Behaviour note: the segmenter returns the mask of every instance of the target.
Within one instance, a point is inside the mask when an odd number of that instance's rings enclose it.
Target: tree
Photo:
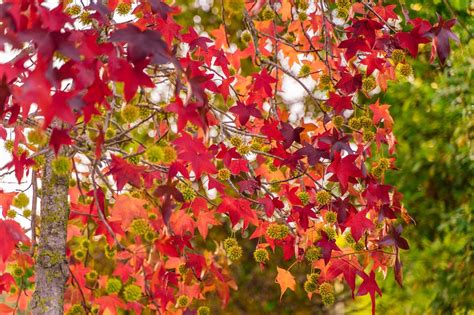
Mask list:
[[[400,249],[409,249],[402,235],[402,221],[410,221],[397,189],[384,183],[384,174],[395,169],[395,138],[388,104],[381,103],[378,95],[387,89],[387,81],[411,76],[410,57],[416,58],[419,44],[432,42],[432,53],[443,65],[450,51],[450,39],[457,39],[450,29],[456,21],[439,19],[434,25],[424,19],[409,19],[404,30],[394,7],[344,1],[256,1],[226,0],[207,8],[222,15],[224,20],[206,34],[198,19],[180,19],[180,8],[160,1],[110,1],[80,5],[66,2],[49,9],[44,2],[23,0],[1,3],[2,48],[18,52],[12,61],[1,65],[1,135],[12,158],[1,170],[14,173],[19,182],[31,174],[31,203],[26,193],[1,192],[3,217],[0,226],[6,236],[0,249],[0,291],[8,295],[1,312],[30,311],[34,314],[135,313],[210,313],[205,298],[215,292],[222,300],[222,308],[228,303],[231,289],[237,289],[228,267],[243,255],[242,242],[254,242],[253,259],[262,267],[279,254],[292,265],[274,268],[282,294],[299,286],[327,306],[335,302],[334,282],[345,281],[354,295],[370,295],[375,313],[375,294],[381,295],[374,272],[394,267],[396,280],[401,284]],[[304,94],[296,102],[289,97],[287,80],[293,82]],[[291,269],[295,265],[306,267],[307,278],[297,284]],[[221,228],[230,231],[228,238],[208,240],[209,231]],[[14,220],[21,210],[21,216],[29,219],[31,236]],[[239,30],[231,33],[224,17],[238,21]]]

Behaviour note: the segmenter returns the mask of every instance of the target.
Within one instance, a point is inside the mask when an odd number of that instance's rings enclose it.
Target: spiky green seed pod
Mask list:
[[[24,209],[22,215],[26,218],[30,217],[31,215],[31,210],[27,209]]]
[[[367,92],[369,92],[376,88],[376,82],[374,77],[370,76],[363,79],[362,84],[362,89]]]
[[[69,175],[72,167],[72,163],[71,163],[70,159],[64,156],[58,156],[53,160],[52,165],[52,169],[54,174],[59,175]]]
[[[316,198],[317,202],[321,205],[326,205],[330,203],[331,199],[331,194],[328,192],[324,190],[323,190],[316,192]]]
[[[348,123],[349,127],[356,130],[359,130],[362,126],[359,118],[355,117],[354,117],[350,119]]]
[[[243,143],[243,142],[242,138],[235,136],[230,138],[230,142],[234,147],[238,147],[242,145]]]
[[[80,14],[81,12],[81,7],[78,5],[73,5],[69,7],[68,7],[66,11],[66,15],[67,14],[71,16],[76,16]]]
[[[296,6],[298,10],[303,11],[308,9],[309,7],[309,2],[305,0],[297,0],[295,3]]]
[[[4,147],[6,151],[12,152],[12,151],[14,147],[14,141],[10,140],[6,140],[4,143]]]
[[[23,192],[21,192],[14,198],[12,203],[13,205],[14,206],[18,208],[24,208],[28,206],[29,202],[29,197]]]
[[[11,295],[15,295],[18,291],[18,287],[16,285],[12,285],[11,284],[10,289],[9,291]]]
[[[162,160],[163,158],[163,149],[159,146],[154,145],[146,150],[146,158],[152,163],[156,163]]]
[[[80,247],[84,248],[85,249],[89,248],[90,244],[90,241],[86,239],[82,240],[80,243]]]
[[[317,283],[319,279],[320,275],[318,272],[314,272],[312,273],[307,275],[307,281],[309,281],[315,284],[317,284]]]
[[[249,154],[251,150],[250,146],[246,145],[242,145],[237,148],[237,152],[243,156]]]
[[[184,264],[180,264],[178,267],[178,271],[180,275],[185,275],[187,273],[188,269],[186,266],[186,264],[182,263]]]
[[[119,293],[122,287],[122,284],[121,280],[115,278],[111,278],[107,280],[106,285],[106,292],[110,294],[117,293]]]
[[[372,175],[376,178],[380,178],[384,175],[384,171],[381,167],[377,166],[378,167],[373,168],[371,172]]]
[[[228,238],[224,240],[224,244],[223,245],[226,252],[230,249],[229,248],[236,246],[238,246],[238,243],[236,239],[234,238]]]
[[[336,222],[337,220],[337,213],[333,211],[327,211],[325,215],[325,221],[330,224],[332,224]]]
[[[7,211],[7,217],[11,219],[14,219],[15,218],[17,214],[15,210],[11,209]]]
[[[251,150],[256,151],[261,151],[262,147],[262,143],[261,142],[253,141],[252,141],[250,146]],[[255,137],[254,139],[256,139]]]
[[[153,213],[149,213],[148,215],[148,219],[151,220],[156,220],[158,216],[156,215],[158,214]]]
[[[242,247],[240,246],[231,246],[227,251],[227,255],[229,258],[230,259],[234,261],[238,260],[242,257],[243,251]]]
[[[105,133],[105,139],[109,139],[113,138],[116,134],[116,130],[112,128],[108,128]]]
[[[247,44],[252,40],[252,36],[250,32],[251,31],[245,30],[241,33],[240,37],[241,41],[246,44]]]
[[[334,294],[334,288],[332,284],[328,282],[323,282],[319,287],[319,292],[321,296],[327,295]]]
[[[119,4],[118,4],[116,8],[117,13],[120,15],[124,16],[130,13],[130,12],[132,8],[130,3],[127,3],[123,2]]]
[[[389,159],[385,158],[381,158],[379,161],[378,165],[382,170],[386,170],[390,167],[390,163],[391,164]]]
[[[405,60],[405,52],[403,50],[399,49],[396,49],[392,51],[391,59],[396,63],[395,64],[403,63]]]
[[[185,185],[180,190],[181,193],[185,202],[189,202],[193,200],[196,196],[196,192],[195,191],[191,186]]]
[[[94,270],[91,271],[86,274],[86,279],[90,281],[94,281],[97,280],[98,276],[98,273]]]
[[[217,178],[221,181],[226,181],[230,179],[231,175],[231,174],[230,170],[226,168],[223,168],[218,170]]]
[[[324,305],[328,306],[333,305],[335,301],[335,297],[334,294],[329,294],[327,295],[321,296],[321,299]]]
[[[22,277],[25,274],[24,269],[19,266],[15,266],[13,270],[13,275],[18,278]]]
[[[298,13],[298,19],[303,22],[307,20],[308,16],[306,12],[302,11]]]
[[[413,73],[413,69],[411,65],[406,63],[402,63],[404,64],[399,64],[397,67],[399,71],[402,76],[407,77],[411,76]]]
[[[77,250],[73,252],[73,254],[75,259],[80,261],[84,259],[86,255],[86,252],[82,249],[77,249]]]
[[[182,308],[184,308],[188,306],[190,302],[190,300],[188,296],[184,295],[180,295],[177,299],[177,307]]]
[[[337,234],[334,228],[327,226],[329,227],[324,227],[324,231],[326,234],[328,238],[328,239],[333,240],[335,240],[337,235]]]
[[[41,169],[45,162],[45,158],[44,155],[38,155],[33,158],[33,160],[35,164],[33,167],[34,170],[38,170]]]
[[[319,82],[322,87],[326,87],[330,85],[331,83],[331,78],[328,74],[324,74],[319,78]]]
[[[319,260],[322,256],[320,247],[312,246],[308,248],[305,253],[305,259],[309,262],[311,263],[317,260]]]
[[[47,138],[43,130],[39,128],[35,128],[28,133],[27,138],[27,139],[30,144],[38,145],[42,145],[46,144]]]
[[[92,19],[89,12],[85,11],[80,14],[79,19],[82,24],[87,25],[92,23]]]
[[[300,76],[298,77],[305,77],[309,75],[311,71],[311,67],[307,64],[303,64],[301,67],[298,75]]]
[[[351,1],[349,0],[337,0],[336,3],[337,8],[342,8],[347,10],[348,9],[351,7]]]
[[[116,253],[116,249],[111,247],[107,246],[105,249],[104,253],[105,255],[108,259],[112,259],[114,258]]]
[[[310,196],[308,192],[304,191],[303,191],[298,194],[298,197],[303,205],[307,205],[310,201]]]
[[[140,286],[132,284],[128,284],[124,289],[123,294],[125,300],[129,302],[131,302],[136,301],[140,299],[142,294],[142,290]]]
[[[122,109],[121,114],[122,117],[126,122],[131,123],[135,121],[139,118],[140,113],[138,107],[137,107],[133,105],[127,105]]]
[[[197,311],[197,315],[210,315],[211,313],[210,308],[206,306],[200,306]]]
[[[170,163],[174,162],[177,158],[177,153],[175,149],[173,147],[169,146],[166,146],[162,148],[163,152],[163,156],[162,159],[164,163]]]
[[[311,293],[316,291],[317,287],[317,284],[313,282],[309,281],[305,281],[304,285],[304,289],[307,293]]]
[[[137,218],[132,221],[130,226],[131,230],[134,234],[141,235],[145,235],[146,233],[151,231],[151,228],[149,224],[146,219],[141,218]]]
[[[148,233],[147,231],[143,237],[144,240],[148,242],[152,242],[156,238],[156,234],[154,232],[150,231]]]
[[[374,140],[375,136],[375,135],[373,131],[364,129],[363,136],[363,140],[366,142],[370,142]]]
[[[257,263],[266,263],[269,259],[269,254],[267,250],[263,248],[259,248],[255,250],[253,254],[254,258]]]
[[[81,304],[73,304],[69,310],[68,309],[67,315],[85,315],[86,313]]]
[[[263,21],[266,21],[271,20],[275,17],[275,13],[270,6],[267,5],[261,12],[261,16]]]
[[[225,0],[224,3],[226,10],[228,10],[232,13],[237,14],[241,13],[245,8],[245,0]]]
[[[373,127],[373,120],[366,116],[363,116],[359,118],[360,123],[362,128],[369,128]]]
[[[344,8],[338,8],[336,16],[338,18],[346,20],[349,15],[349,13],[348,9]]]
[[[344,123],[344,117],[342,116],[338,115],[334,117],[333,116],[332,123],[333,123],[335,127],[340,128],[341,128]]]
[[[289,233],[289,227],[283,224],[273,223],[268,226],[267,231],[266,231],[268,236],[273,239],[279,240],[283,239],[287,237]]]

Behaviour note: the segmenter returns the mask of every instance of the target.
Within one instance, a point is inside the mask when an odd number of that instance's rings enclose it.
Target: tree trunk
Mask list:
[[[67,224],[69,212],[68,191],[69,175],[58,175],[53,172],[52,165],[54,158],[53,151],[46,154],[46,161],[41,179],[41,200],[40,229],[38,247],[38,251],[35,266],[35,273],[36,283],[32,301],[32,314],[37,315],[41,314],[54,315],[64,314],[64,299],[65,283],[69,276],[68,264],[66,258],[66,244]]]

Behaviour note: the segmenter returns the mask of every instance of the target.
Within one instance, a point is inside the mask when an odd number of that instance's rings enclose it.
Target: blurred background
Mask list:
[[[394,280],[393,271],[388,272],[386,280],[378,279],[383,292],[383,297],[377,297],[377,314],[474,314],[474,258],[472,247],[474,236],[473,220],[474,194],[474,91],[474,45],[472,38],[474,31],[474,2],[467,0],[423,0],[391,1],[398,6],[397,14],[401,5],[408,10],[410,17],[421,17],[434,23],[439,13],[444,19],[457,18],[459,22],[453,29],[461,41],[459,45],[452,43],[452,54],[443,70],[437,63],[429,64],[430,51],[428,47],[423,47],[417,61],[412,61],[415,76],[412,80],[392,83],[381,102],[391,104],[390,112],[395,121],[394,132],[398,141],[396,166],[400,169],[387,175],[386,180],[404,194],[404,204],[416,223],[406,228],[404,234],[410,244],[410,250],[401,252],[404,269],[404,287],[400,288]],[[288,292],[279,304],[279,287],[274,283],[276,266],[287,266],[281,261],[274,261],[263,271],[256,265],[251,255],[255,245],[243,243],[248,255],[232,268],[240,289],[232,293],[231,302],[226,310],[226,314],[371,314],[370,296],[352,298],[347,288],[339,288],[338,301],[333,309],[326,309],[315,298],[309,302],[303,289],[298,287],[295,292]],[[192,2],[177,0],[184,8],[180,17],[181,22],[191,21],[202,26],[203,30],[214,23],[221,23],[221,0]],[[230,35],[237,37],[242,28],[239,15],[230,15],[227,11],[226,20]],[[295,266],[291,271],[297,278],[297,283],[303,283],[306,271]],[[223,240],[226,236],[226,232],[214,230],[208,239]],[[219,303],[217,297],[214,303],[217,310]],[[213,14],[202,14],[203,10]],[[223,0],[225,4],[233,0]]]

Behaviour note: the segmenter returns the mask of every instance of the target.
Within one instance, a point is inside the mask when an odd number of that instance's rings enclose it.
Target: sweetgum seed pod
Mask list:
[[[238,243],[235,238],[228,238],[224,240],[224,248],[227,252],[229,248],[236,246],[238,246]]]
[[[197,311],[197,315],[210,315],[211,313],[210,308],[206,306],[200,306]]]
[[[122,287],[122,283],[119,279],[113,278],[111,278],[107,280],[106,286],[106,290],[108,294],[116,293],[120,292],[120,291]]]
[[[305,281],[304,285],[304,289],[307,293],[311,293],[315,291],[316,291],[317,287],[317,284],[313,282],[306,280],[308,281]]]
[[[128,284],[124,289],[123,296],[124,294],[124,299],[129,302],[137,301],[141,297],[142,293],[141,287],[138,286],[133,284]]]

